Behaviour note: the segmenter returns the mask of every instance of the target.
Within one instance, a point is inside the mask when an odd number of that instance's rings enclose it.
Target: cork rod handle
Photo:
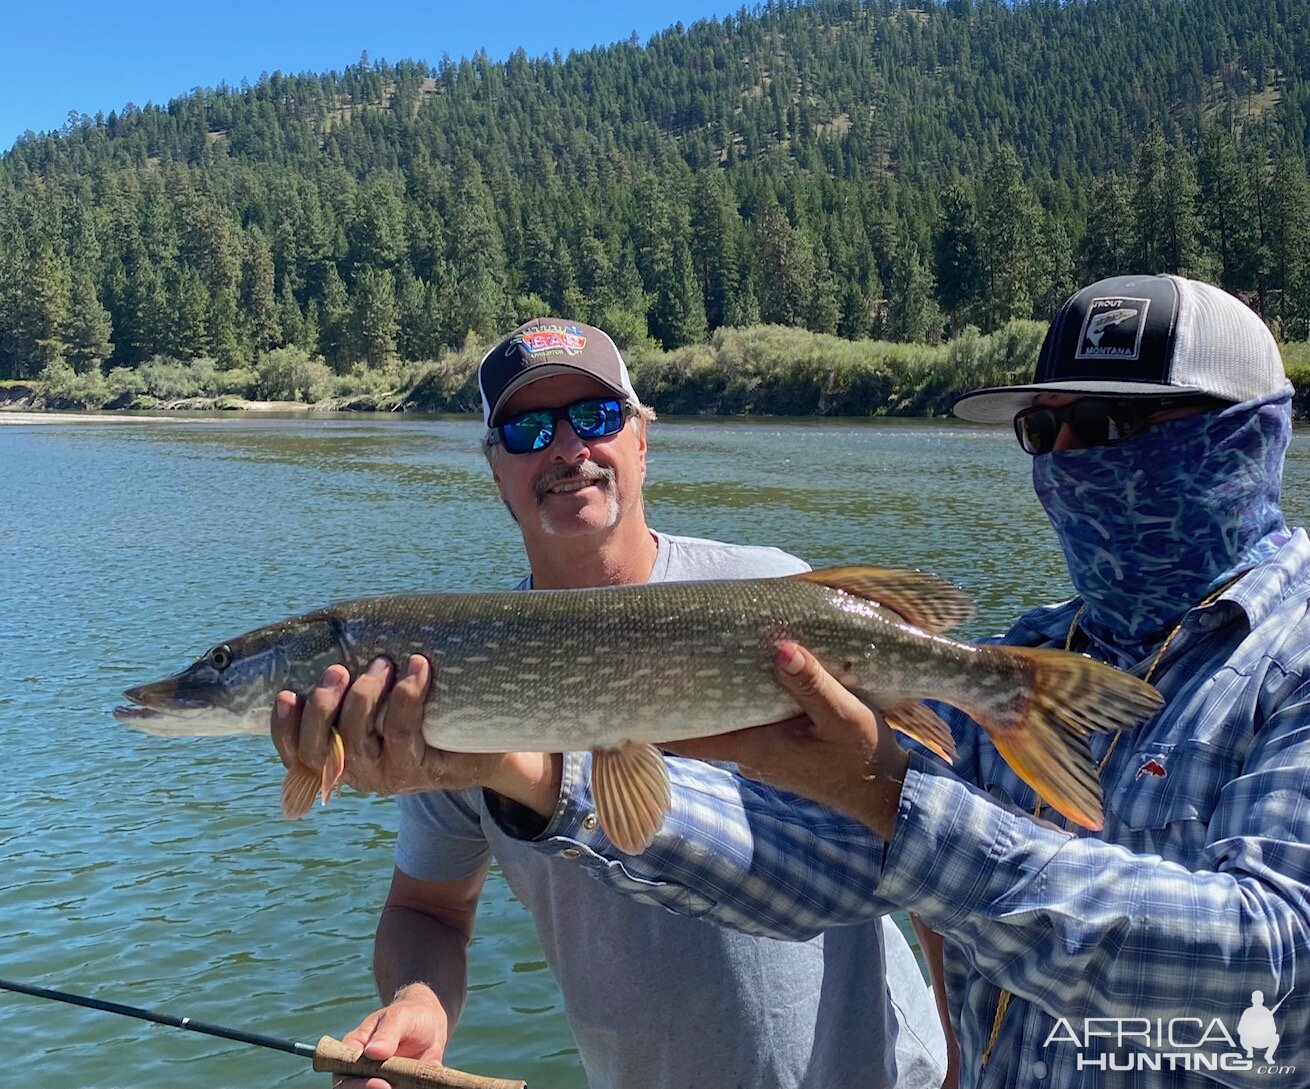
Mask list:
[[[526,1082],[487,1077],[463,1072],[440,1064],[396,1057],[381,1062],[363,1057],[360,1049],[347,1046],[326,1034],[317,1043],[312,1065],[315,1071],[353,1075],[363,1078],[376,1077],[385,1079],[396,1089],[526,1089]]]

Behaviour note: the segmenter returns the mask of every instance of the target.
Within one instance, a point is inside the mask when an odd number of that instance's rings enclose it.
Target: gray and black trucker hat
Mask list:
[[[622,398],[640,404],[631,382],[626,365],[614,341],[600,329],[578,322],[551,317],[534,318],[517,328],[487,353],[480,363],[478,377],[486,426],[492,427],[499,423],[504,405],[515,391],[539,379],[559,374],[581,374],[591,377]]]
[[[1235,297],[1212,285],[1172,275],[1133,275],[1103,279],[1076,292],[1055,315],[1040,352],[1031,384],[984,388],[965,395],[953,406],[956,416],[979,422],[1009,422],[1017,412],[1031,405],[1038,393],[1086,394],[1118,398],[1202,394],[1237,403],[1283,390],[1287,381],[1279,349],[1268,327],[1252,310]]]

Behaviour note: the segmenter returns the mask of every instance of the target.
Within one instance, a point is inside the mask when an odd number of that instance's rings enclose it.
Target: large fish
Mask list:
[[[1137,678],[1082,656],[1059,651],[969,644],[940,634],[973,615],[965,594],[932,574],[874,567],[842,567],[779,578],[651,584],[595,589],[491,593],[404,594],[351,600],[260,628],[215,647],[178,675],[126,691],[133,705],[114,710],[119,720],[151,733],[177,735],[266,732],[275,692],[286,687],[305,695],[329,664],[342,663],[356,676],[377,655],[402,664],[412,652],[428,656],[435,669],[422,732],[428,745],[456,752],[593,751],[593,792],[600,825],[619,849],[636,854],[650,842],[670,802],[667,771],[655,744],[711,735],[792,717],[799,708],[772,676],[775,644],[790,639],[808,647],[840,681],[897,727],[949,761],[955,749],[945,724],[920,699],[934,698],[963,709],[987,731],[1001,755],[1057,811],[1089,828],[1101,828],[1100,786],[1087,741],[1090,732],[1135,726],[1162,706],[1158,692]],[[315,791],[326,801],[345,767],[339,737],[324,769],[291,768],[283,789],[283,812],[297,817],[311,806]]]

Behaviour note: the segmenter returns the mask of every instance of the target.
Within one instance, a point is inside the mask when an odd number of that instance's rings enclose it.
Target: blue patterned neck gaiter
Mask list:
[[[1033,458],[1033,486],[1061,542],[1073,586],[1087,604],[1080,625],[1120,665],[1141,660],[1195,604],[1232,578],[1272,555],[1289,537],[1279,503],[1282,468],[1291,433],[1291,386],[1279,394],[1212,412],[1162,422],[1126,442],[1046,454]]]

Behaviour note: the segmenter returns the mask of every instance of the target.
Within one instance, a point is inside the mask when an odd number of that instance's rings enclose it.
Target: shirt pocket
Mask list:
[[[1184,822],[1194,822],[1203,828],[1208,826],[1223,787],[1237,774],[1240,764],[1237,754],[1203,741],[1194,740],[1176,744],[1147,744],[1137,749],[1113,788],[1108,790],[1106,801],[1107,817],[1130,829],[1157,833]]]

